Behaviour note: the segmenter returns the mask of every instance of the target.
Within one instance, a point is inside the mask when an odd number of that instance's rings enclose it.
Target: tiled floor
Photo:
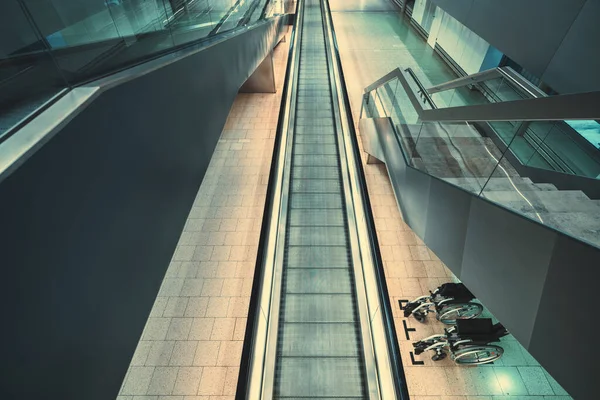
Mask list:
[[[123,384],[118,400],[218,400],[233,399],[235,394],[263,210],[288,50],[288,42],[282,42],[273,52],[278,93],[274,94],[239,94],[235,101],[185,227]]]
[[[505,349],[504,357],[492,365],[473,367],[457,367],[449,358],[435,363],[425,354],[415,357],[425,364],[414,366],[410,357],[412,342],[435,333],[443,333],[444,326],[431,315],[427,323],[421,324],[412,319],[406,320],[408,327],[416,328],[407,341],[402,321],[404,319],[397,301],[401,299],[410,299],[427,293],[441,284],[456,279],[436,256],[402,220],[384,165],[378,164],[366,164],[366,155],[363,160],[388,286],[395,315],[395,321],[411,400],[500,400],[504,399],[535,400],[565,400],[571,398],[545,371],[512,336],[504,337],[501,344]],[[423,78],[435,83],[453,78],[451,73],[432,52],[421,38],[394,12],[334,12],[333,17],[355,123],[358,123],[363,88],[398,66],[410,66]],[[338,0],[334,0],[331,4],[334,11]]]

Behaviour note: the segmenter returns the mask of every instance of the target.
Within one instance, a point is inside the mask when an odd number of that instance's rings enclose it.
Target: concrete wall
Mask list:
[[[73,399],[104,400],[116,397],[185,222],[238,89],[274,46],[280,24],[274,20],[173,63],[105,91],[0,184],[0,223],[2,235],[0,245],[3,285],[0,298],[4,314],[1,333],[3,372],[0,377],[0,398],[5,399]]]
[[[529,71],[539,77],[559,93],[568,93],[600,90],[600,54],[597,50],[600,27],[597,20],[600,15],[600,3],[596,0],[527,0],[463,0],[459,1],[447,0],[431,0],[436,4],[485,40]]]

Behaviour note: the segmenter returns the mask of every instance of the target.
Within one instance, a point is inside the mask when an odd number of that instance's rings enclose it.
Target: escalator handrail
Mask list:
[[[105,79],[129,69],[134,68],[146,63],[154,61],[171,54],[175,54],[189,48],[199,47],[204,48],[255,28],[265,23],[269,23],[273,18],[266,19],[262,19],[248,26],[232,29],[215,36],[207,36],[160,51],[147,54],[145,57],[134,59],[129,62],[102,71],[84,75],[76,79],[67,81],[70,85],[59,91],[60,96],[54,96],[30,114],[17,124],[11,127],[1,135],[0,143],[7,139],[40,114],[73,88],[81,87]],[[11,57],[8,62],[16,65],[24,64],[28,67],[36,65],[36,60],[48,57],[46,50],[38,53],[32,53]],[[67,52],[75,52],[94,48],[110,42],[121,43],[125,38],[114,38],[105,41],[85,44],[84,45],[60,49],[55,50],[60,54]],[[144,36],[162,35],[166,34],[164,31],[143,33]],[[18,73],[6,79],[1,83],[8,84]],[[106,51],[110,53],[114,46]],[[54,49],[50,54],[56,54]],[[280,16],[273,16],[274,19]]]
[[[555,121],[563,119],[552,116],[533,120],[523,119],[509,116],[503,118],[494,114],[495,107],[510,104],[510,108],[503,111],[511,113],[530,112],[517,109],[532,104],[536,105],[534,112],[547,114],[547,110],[539,107],[539,102],[553,102],[555,109],[559,103],[574,101],[600,101],[600,92],[583,93],[571,95],[562,95],[534,98],[481,105],[462,106],[432,109],[428,110],[423,108],[418,98],[418,94],[408,82],[406,75],[400,68],[397,68],[364,89],[366,99],[370,92],[377,89],[393,79],[398,79],[422,122],[451,122],[480,123],[487,124],[491,130],[495,130],[489,122],[506,122]],[[466,111],[471,113],[474,108],[482,108],[486,110],[489,120],[482,117],[467,119],[468,115],[461,114]],[[552,149],[546,148],[545,152],[555,154],[558,161],[553,161],[566,165],[565,161]],[[597,115],[599,111],[587,104],[585,112],[589,115]],[[579,112],[577,105],[569,104],[569,112]],[[592,117],[586,117],[576,118],[574,114],[569,114],[573,117],[564,119],[597,119]],[[580,146],[581,150],[590,156],[590,151]],[[561,130],[561,134],[566,136],[569,140],[573,140],[569,135]],[[419,83],[417,77],[412,73],[411,77]],[[444,113],[444,117],[439,117],[436,113]],[[564,172],[562,167],[559,172]]]

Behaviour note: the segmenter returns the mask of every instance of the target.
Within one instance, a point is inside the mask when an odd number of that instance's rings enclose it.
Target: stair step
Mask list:
[[[403,124],[402,126],[409,131],[414,138],[433,138],[437,137],[446,138],[450,137],[455,138],[481,138],[481,135],[471,126],[465,123],[457,124],[423,123],[425,124]]]
[[[532,183],[541,191],[555,191],[559,190],[556,186],[550,183]]]
[[[553,184],[539,184],[533,183],[528,177],[514,177],[508,178],[492,177],[488,182],[488,178],[462,177],[456,178],[443,178],[448,182],[471,191],[480,191],[485,184],[485,191],[514,191],[515,187],[521,191],[554,191],[558,190]]]
[[[596,214],[600,215],[600,201],[594,200],[590,200],[582,191],[538,191],[520,192],[514,191],[488,191],[484,192],[484,197],[498,203],[521,212],[548,212],[552,213],[579,212]]]
[[[443,179],[448,178],[488,178],[493,172],[493,176],[499,178],[506,177],[507,174],[512,177],[519,177],[518,172],[504,159],[501,164],[503,168],[496,168],[496,162],[488,158],[478,157],[467,157],[459,159],[449,158],[443,156],[437,157],[426,156],[421,158],[422,162],[425,167],[427,172],[435,176]]]

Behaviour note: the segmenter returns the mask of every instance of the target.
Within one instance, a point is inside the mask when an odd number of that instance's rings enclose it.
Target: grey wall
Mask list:
[[[597,399],[597,366],[593,364],[590,345],[598,329],[598,322],[590,314],[588,304],[595,305],[600,277],[600,249],[580,242],[429,175],[408,165],[390,123],[389,128],[377,131],[389,176],[405,221],[476,296],[487,307],[575,399]]]
[[[182,229],[233,101],[240,86],[274,46],[280,20],[265,24],[169,65],[105,91],[19,168],[0,183],[0,255],[3,282],[0,299],[3,308],[1,338],[3,371],[0,377],[0,398],[8,399],[115,399]]]
[[[548,84],[555,90],[561,93],[568,93],[600,90],[600,75],[596,73],[600,68],[600,55],[597,50],[597,44],[600,37],[600,25],[596,22],[600,14],[600,3],[596,0],[527,0],[464,0],[460,1],[444,0],[431,0],[436,4],[477,34]]]

